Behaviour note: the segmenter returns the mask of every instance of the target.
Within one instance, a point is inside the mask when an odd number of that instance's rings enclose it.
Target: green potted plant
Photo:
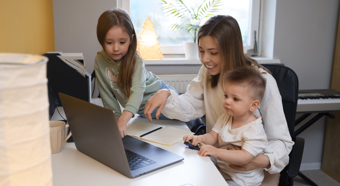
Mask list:
[[[191,35],[193,42],[186,42],[184,43],[186,54],[185,54],[187,59],[198,59],[197,46],[196,42],[197,40],[197,32],[200,27],[202,19],[210,17],[214,15],[218,11],[221,4],[221,0],[197,0],[191,1],[191,4],[185,4],[183,1],[185,0],[174,0],[171,2],[168,0],[162,0],[163,10],[165,13],[174,17],[180,19],[181,23],[179,24],[173,24],[171,28],[174,31],[178,29],[184,30]]]

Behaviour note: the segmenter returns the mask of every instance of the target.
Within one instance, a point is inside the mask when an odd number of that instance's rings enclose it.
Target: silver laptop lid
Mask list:
[[[76,147],[79,151],[123,174],[128,177],[132,177],[126,155],[121,136],[120,135],[114,114],[111,110],[101,107],[79,99],[67,95],[62,93],[59,93],[63,106],[72,134]]]

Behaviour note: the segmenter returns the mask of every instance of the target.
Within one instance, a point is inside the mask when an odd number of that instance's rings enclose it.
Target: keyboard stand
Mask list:
[[[298,135],[309,127],[317,121],[324,116],[326,116],[332,119],[336,118],[335,117],[334,115],[327,112],[322,112],[324,113],[319,113],[311,119],[308,121],[302,126],[294,132],[294,136],[296,136]],[[295,125],[295,126],[299,125],[299,124],[312,114],[313,113],[305,113],[297,119],[296,118]]]
[[[335,116],[329,112],[335,112],[340,111],[340,94],[338,91],[331,89],[315,89],[313,90],[299,90],[299,98],[297,108],[297,113],[301,113],[304,114],[295,120],[295,126],[297,126],[303,121],[307,119],[311,114],[316,113],[316,115],[310,119],[303,125],[293,132],[295,137],[304,131],[324,116],[334,119]],[[316,186],[316,184],[306,176],[303,173],[299,172],[298,175],[299,176],[311,185]]]
[[[332,119],[336,118],[335,117],[334,115],[327,112],[321,112],[323,113],[319,113],[311,119],[309,120],[303,125],[294,132],[294,136],[296,136],[298,135],[309,127],[324,116],[326,116]],[[299,125],[299,124],[311,115],[313,113],[305,113],[297,119],[296,118],[295,125],[295,126]],[[315,183],[306,176],[301,172],[299,170],[298,176],[299,176],[304,180],[313,186],[317,186],[317,184]]]

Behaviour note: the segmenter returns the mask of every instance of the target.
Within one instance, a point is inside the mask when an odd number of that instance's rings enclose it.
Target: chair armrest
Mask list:
[[[296,136],[295,143],[291,152],[290,156],[288,172],[288,176],[291,178],[295,177],[299,173],[301,164],[304,147],[304,139]]]

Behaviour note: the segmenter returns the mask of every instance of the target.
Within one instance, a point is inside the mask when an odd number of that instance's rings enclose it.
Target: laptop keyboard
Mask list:
[[[155,163],[155,161],[149,159],[143,156],[137,154],[126,149],[125,150],[128,161],[130,169],[130,170],[134,170],[150,165]]]

